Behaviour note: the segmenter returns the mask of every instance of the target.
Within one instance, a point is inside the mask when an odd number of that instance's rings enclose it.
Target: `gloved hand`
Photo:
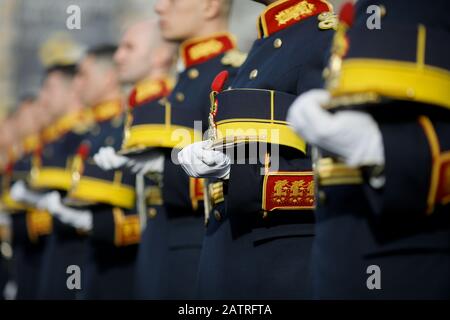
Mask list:
[[[211,149],[212,145],[212,140],[207,140],[188,145],[179,152],[178,157],[178,161],[186,173],[190,176],[198,178],[213,178],[226,179],[229,177],[231,162],[229,157],[222,152]]]
[[[6,227],[6,228],[10,227],[11,223],[11,218],[9,214],[8,213],[0,212],[0,227]]]
[[[60,193],[55,191],[48,194],[40,201],[38,205],[41,209],[45,209],[51,214],[58,219],[63,223],[71,226],[77,229],[88,232],[92,230],[93,226],[93,218],[91,210],[77,210],[63,205],[61,199]]]
[[[12,199],[18,202],[25,203],[34,206],[42,199],[43,195],[39,193],[35,192],[32,191],[28,189],[24,181],[20,180],[16,182],[15,182],[13,186],[11,187],[10,194]]]
[[[152,151],[151,153],[138,156],[134,157],[126,164],[131,170],[135,174],[142,173],[140,174],[145,174],[149,172],[156,173],[163,173],[164,169],[164,155],[157,151]]]
[[[288,113],[287,120],[296,132],[311,144],[342,157],[346,164],[352,166],[375,165],[384,165],[384,151],[382,138],[380,130],[377,124],[370,114],[358,111],[339,111],[333,115],[321,107],[330,101],[330,94],[325,90],[319,89],[315,89],[304,93],[298,97],[291,107]]]
[[[40,201],[36,204],[36,208],[50,212],[50,213],[59,210],[61,202],[61,198],[59,192],[55,191],[48,193],[44,195]]]
[[[131,160],[129,157],[118,155],[112,147],[102,147],[94,156],[94,160],[97,165],[102,169],[106,171],[120,168],[124,166],[127,162]]]
[[[10,241],[11,239],[11,230],[12,220],[11,216],[7,213],[0,211],[0,242],[5,241]]]

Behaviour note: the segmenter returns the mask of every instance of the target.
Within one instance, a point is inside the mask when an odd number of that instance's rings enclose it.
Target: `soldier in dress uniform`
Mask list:
[[[180,152],[179,159],[184,169],[190,176],[213,178],[207,188],[209,199],[206,221],[207,227],[199,269],[199,294],[201,298],[236,299],[303,299],[311,297],[309,264],[314,231],[314,201],[310,153],[305,141],[291,130],[285,120],[288,108],[298,94],[322,85],[322,72],[333,33],[335,18],[331,5],[327,1],[305,0],[290,0],[270,1],[258,1],[268,6],[260,16],[257,23],[259,35],[229,90],[224,90],[221,79],[224,75],[219,75],[213,86],[213,107],[211,127],[214,133],[205,141],[191,145]],[[221,152],[223,145],[228,149],[226,153]]]
[[[169,94],[173,86],[173,82],[170,75],[173,66],[176,46],[172,43],[164,41],[161,36],[156,20],[148,20],[134,24],[127,29],[122,38],[114,57],[117,67],[120,80],[123,85],[134,85],[129,95],[126,122],[127,126],[138,125],[148,120],[147,116],[148,108],[153,107],[155,103]],[[104,170],[109,170],[121,168],[126,174],[138,174],[137,191],[137,208],[140,214],[139,220],[135,220],[139,225],[138,233],[145,225],[146,216],[145,209],[145,192],[153,192],[151,179],[147,180],[147,190],[143,190],[144,186],[138,182],[144,183],[144,176],[139,174],[141,168],[133,166],[126,166],[129,158],[117,154],[113,147],[102,147],[94,157],[97,164]],[[147,257],[148,242],[139,248],[139,256]],[[128,148],[126,153],[136,153],[141,146],[137,144],[132,148]],[[153,194],[147,198],[156,204]],[[141,275],[146,276],[147,270],[141,269]],[[128,135],[121,144],[127,144]],[[131,283],[136,284],[136,276]],[[145,139],[148,137],[143,135],[139,137]],[[134,298],[134,294],[127,297]],[[143,266],[148,266],[147,261]],[[140,223],[142,219],[144,223]]]
[[[39,197],[27,192],[26,181],[31,168],[32,156],[39,143],[38,133],[41,128],[38,115],[40,109],[34,102],[29,101],[22,104],[16,114],[13,127],[17,136],[17,144],[13,146],[9,153],[9,161],[3,177],[2,185],[3,191],[2,201],[11,216],[11,240],[13,251],[13,279],[17,286],[16,299],[36,299],[40,267],[47,235],[51,230],[51,220],[48,213],[37,210],[34,206]]]
[[[450,106],[449,21],[447,15],[450,8],[448,1],[435,1],[426,6],[422,1],[361,1],[354,8],[350,3],[344,6],[340,15],[340,22],[333,44],[329,66],[326,70],[328,90],[313,90],[300,96],[291,108],[288,118],[298,132],[317,148],[316,172],[318,185],[317,224],[312,263],[315,297],[330,299],[448,299],[450,294]],[[373,4],[379,14],[381,30],[368,30],[366,9]]]
[[[74,63],[51,66],[47,71],[48,75],[45,84],[47,104],[48,104],[47,112],[53,113],[53,121],[41,132],[41,144],[33,155],[32,168],[29,178],[29,187],[43,195],[36,205],[40,210],[48,210],[39,203],[44,199],[44,195],[51,192],[56,192],[62,195],[66,194],[71,185],[71,165],[73,149],[81,142],[91,123],[91,116],[79,100],[76,90],[77,83],[76,78],[77,67]],[[67,289],[66,282],[67,275],[66,268],[71,264],[76,264],[82,262],[83,248],[78,241],[78,235],[75,230],[64,225],[59,220],[51,217],[53,228],[45,246],[45,250],[39,280],[38,299],[71,299],[75,298],[75,292]],[[56,267],[59,263],[63,264],[68,259],[72,262],[63,268]]]
[[[134,274],[137,245],[140,239],[140,224],[137,203],[138,197],[134,196],[134,202],[132,207],[119,204],[112,206],[110,202],[106,202],[111,206],[93,209],[92,247],[94,252],[89,260],[88,273],[85,280],[87,286],[84,290],[83,298],[90,299],[133,298]],[[129,27],[123,36],[119,47],[114,55],[119,80],[124,85],[136,84],[129,97],[129,103],[128,122],[137,109],[145,109],[146,105],[165,96],[170,89],[171,83],[168,74],[172,64],[174,46],[161,41],[156,21],[142,21]],[[116,141],[114,145],[104,143],[97,155],[93,158],[97,163],[100,153],[106,162],[100,160],[101,167],[95,169],[95,177],[103,179],[121,174],[124,182],[134,187],[135,174],[128,168],[121,166],[125,163],[107,163],[118,159],[112,157],[119,149],[123,139],[123,127],[120,132],[112,132]],[[86,195],[81,194],[78,186],[70,196],[83,199]],[[86,170],[84,175],[93,176],[94,166],[88,174]],[[84,183],[82,177],[80,184]]]
[[[186,299],[194,297],[198,261],[203,233],[203,220],[201,210],[202,187],[199,180],[189,178],[174,162],[176,158],[171,155],[172,151],[176,152],[195,138],[199,139],[207,126],[209,106],[209,90],[211,82],[218,72],[225,69],[233,76],[243,59],[243,54],[236,50],[235,38],[227,32],[231,1],[221,0],[192,0],[175,2],[163,0],[156,3],[155,10],[159,16],[162,35],[166,40],[180,44],[180,58],[177,83],[168,97],[142,110],[142,116],[134,118],[132,123],[127,127],[123,149],[131,160],[143,163],[141,173],[146,173],[148,192],[146,227],[143,234],[137,262],[137,297],[147,299]],[[202,121],[199,127],[193,128],[195,120]],[[134,150],[140,151],[139,155],[129,154]]]
[[[67,277],[65,270],[69,265],[78,265],[82,271],[81,287],[76,297],[82,299],[109,299],[125,298],[131,296],[135,254],[139,237],[139,227],[134,209],[135,205],[134,176],[122,174],[121,170],[106,172],[97,167],[92,157],[104,145],[119,148],[122,139],[123,127],[123,106],[119,81],[113,57],[117,47],[112,45],[104,45],[89,50],[79,65],[79,71],[77,76],[79,93],[83,104],[89,106],[88,110],[94,119],[94,123],[78,145],[72,145],[69,188],[65,198],[59,193],[50,193],[40,202],[41,206],[48,209],[64,228],[71,230],[71,243],[80,250],[77,260],[66,254],[64,259],[59,259],[58,265],[53,264],[52,268],[58,272],[58,277],[54,277],[53,282],[60,285],[60,290],[64,289],[65,281],[61,282],[63,277]],[[52,256],[56,260],[58,252],[64,255],[64,249],[57,240]]]
[[[15,284],[11,266],[12,251],[11,242],[11,226],[12,220],[10,215],[11,209],[4,200],[9,191],[9,184],[6,183],[8,172],[8,162],[9,158],[8,154],[13,142],[13,131],[14,125],[12,116],[9,116],[1,120],[0,129],[0,300],[6,299],[5,290],[8,282],[11,284]]]

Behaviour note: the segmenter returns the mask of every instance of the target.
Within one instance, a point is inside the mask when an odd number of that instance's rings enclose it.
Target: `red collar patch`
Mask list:
[[[197,38],[188,40],[181,44],[180,49],[180,56],[182,57],[185,67],[188,68],[193,65],[205,62],[219,55],[235,48],[236,48],[236,42],[234,36],[228,33],[220,33],[207,37]]]
[[[268,37],[272,34],[287,28],[299,22],[312,16],[315,16],[323,12],[332,12],[333,10],[332,5],[324,0],[280,0],[268,6],[266,10],[259,16],[259,38]]]
[[[136,85],[130,94],[129,99],[129,106],[131,109],[142,104],[157,100],[166,96],[169,95],[171,90],[172,90],[173,84],[171,80],[167,78],[168,79],[150,80],[146,80],[141,82]]]

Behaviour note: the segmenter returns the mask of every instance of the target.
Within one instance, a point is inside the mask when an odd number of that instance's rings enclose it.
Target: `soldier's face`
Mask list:
[[[15,122],[13,117],[12,117],[7,120],[4,121],[4,123],[1,123],[0,142],[0,152],[1,152],[5,155],[7,155],[7,150],[1,150],[1,148],[7,149],[13,142],[13,135],[15,131],[14,126]]]
[[[37,118],[36,119],[37,113],[37,107],[36,103],[29,101],[25,101],[27,102],[23,102],[19,108],[18,120],[17,122],[20,126],[22,130],[23,135],[27,136],[28,135],[36,133],[40,128],[40,124]]]
[[[56,71],[49,74],[45,80],[42,90],[44,90],[45,100],[47,109],[51,114],[56,116],[61,114],[66,106],[67,97],[70,90],[70,83],[60,72]]]
[[[35,104],[36,112],[36,116],[35,120],[39,123],[40,127],[42,128],[49,125],[54,119],[54,118],[48,111],[48,98],[45,91],[41,89],[39,96]]]
[[[208,2],[208,0],[157,0],[155,6],[155,10],[159,17],[159,23],[163,37],[167,40],[172,41],[180,42],[196,36],[197,34],[202,32],[202,25],[205,20],[205,17],[203,13]]]
[[[150,73],[151,61],[152,57],[151,52],[151,43],[150,45],[151,37],[147,32],[138,32],[143,30],[131,29],[126,32],[121,40],[119,47],[115,54],[114,59],[116,63],[120,81],[124,83],[135,83],[145,78]]]
[[[76,89],[82,103],[87,106],[93,106],[99,102],[99,97],[103,96],[105,77],[104,79],[104,74],[99,66],[95,62],[95,58],[91,56],[86,56],[82,61],[79,67],[79,71],[77,75],[77,84]]]

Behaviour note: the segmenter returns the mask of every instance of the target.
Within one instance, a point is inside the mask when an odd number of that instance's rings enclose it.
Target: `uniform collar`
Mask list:
[[[277,32],[287,28],[309,17],[317,15],[323,12],[332,12],[333,10],[332,5],[325,0],[280,0],[268,6],[258,19],[258,38],[265,38]]]
[[[9,164],[10,162],[12,166],[20,159],[21,155],[20,148],[18,147],[19,146],[15,144],[9,147],[8,154]]]
[[[168,77],[160,79],[149,79],[139,82],[133,89],[130,94],[129,99],[129,107],[133,108],[139,105],[159,99],[169,95],[173,87],[173,80]]]
[[[61,118],[58,121],[56,125],[61,135],[62,135],[72,130],[75,126],[79,124],[80,120],[82,119],[83,111],[84,110],[79,110],[68,113]]]
[[[193,65],[205,62],[219,55],[235,48],[236,48],[236,41],[234,36],[229,33],[228,32],[214,34],[209,36],[190,39],[184,42],[180,46],[180,55],[186,68],[188,68]]]
[[[41,142],[45,145],[53,142],[65,134],[71,131],[78,126],[83,125],[89,124],[92,122],[94,115],[93,109],[85,108],[81,110],[74,111],[61,117],[52,124],[44,129],[39,137]]]
[[[52,142],[56,140],[59,136],[59,132],[57,123],[59,122],[57,121],[53,123],[45,128],[42,133],[42,141],[47,144]]]
[[[101,103],[97,105],[92,108],[93,114],[96,122],[100,122],[108,120],[113,118],[119,115],[123,112],[122,104],[120,99],[116,99],[114,100],[106,101]]]
[[[35,134],[32,134],[24,139],[23,144],[23,149],[26,154],[28,154],[35,150],[39,145],[40,142],[39,135]]]

